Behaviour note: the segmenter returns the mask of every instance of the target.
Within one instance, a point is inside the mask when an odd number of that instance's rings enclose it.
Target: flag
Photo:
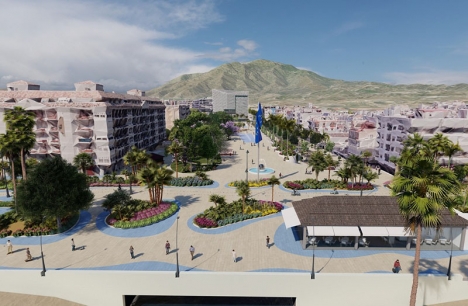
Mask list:
[[[258,106],[258,110],[256,116],[256,120],[255,139],[255,143],[259,143],[262,139],[261,133],[262,119],[262,115],[263,117],[261,105],[259,102]]]

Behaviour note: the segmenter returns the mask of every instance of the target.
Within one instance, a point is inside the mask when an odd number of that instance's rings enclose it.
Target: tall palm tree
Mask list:
[[[12,133],[8,132],[4,134],[0,134],[0,154],[8,159],[10,164],[11,173],[11,177],[13,185],[14,194],[16,195],[17,188],[15,168],[15,160],[18,155],[18,148],[14,140],[14,136],[10,134]],[[16,201],[15,202],[15,211],[18,212],[17,210]]]
[[[447,149],[451,144],[452,143],[448,138],[448,137],[441,133],[436,133],[432,138],[428,140],[428,143],[433,153],[436,160],[437,162],[441,156],[444,155]]]
[[[453,212],[453,200],[460,191],[460,185],[454,173],[448,169],[440,166],[436,160],[437,156],[434,151],[421,150],[417,151],[408,142],[403,150],[400,165],[400,170],[397,174],[392,183],[392,195],[396,197],[399,205],[399,210],[406,223],[406,227],[411,233],[416,234],[416,247],[414,264],[413,281],[410,299],[410,305],[414,306],[416,303],[420,258],[420,246],[422,231],[422,227],[439,229],[441,225],[440,213],[442,209],[447,208]],[[417,146],[422,146],[425,148],[424,142],[412,142]]]
[[[456,144],[452,143],[448,145],[445,151],[445,155],[448,156],[449,160],[448,161],[448,168],[450,168],[452,160],[452,158],[457,152],[461,152],[462,150],[462,149],[458,142]]]
[[[286,153],[288,157],[289,155],[289,133],[291,133],[294,129],[295,125],[296,125],[294,120],[290,119],[286,119],[284,116],[280,124],[280,126],[287,132]]]
[[[369,158],[372,157],[372,152],[367,150],[365,152],[364,150],[361,154],[362,158],[364,158],[364,161],[366,165],[367,163]]]
[[[84,153],[80,153],[76,155],[73,160],[73,164],[82,171],[83,174],[86,174],[86,169],[94,165],[94,161],[90,154]]]
[[[247,182],[243,181],[241,181],[237,186],[236,188],[237,194],[241,197],[243,205],[242,208],[242,213],[244,213],[245,209],[245,204],[246,200],[250,195],[250,188]]]
[[[178,178],[178,162],[179,156],[183,151],[185,147],[177,140],[174,140],[168,148],[168,152],[172,154],[173,154],[175,160],[176,166],[176,178]]]
[[[350,175],[353,180],[353,184],[356,183],[356,178],[358,174],[364,166],[364,164],[360,156],[352,154],[348,158],[345,162],[345,168],[349,168]]]
[[[327,154],[325,157],[325,161],[327,168],[326,168],[328,171],[328,180],[330,181],[331,170],[333,169],[339,165],[339,162],[334,160],[331,154]]]
[[[155,180],[156,173],[155,169],[150,167],[148,167],[141,169],[138,173],[138,177],[144,182],[145,182],[148,189],[149,197],[149,201],[152,203],[156,202],[155,201],[155,196],[154,192]]]
[[[132,146],[132,148],[125,154],[123,158],[124,164],[130,166],[132,171],[132,173],[135,177],[137,170],[138,158],[139,150],[136,146]]]
[[[36,141],[36,136],[33,131],[35,123],[35,115],[33,112],[25,110],[23,107],[15,106],[14,108],[5,112],[4,119],[6,126],[7,131],[11,133],[18,149],[21,163],[23,181],[27,179],[25,159],[26,155],[30,149],[32,149]]]
[[[175,172],[171,170],[171,169],[159,167],[156,171],[155,182],[157,193],[156,203],[159,205],[161,203],[163,196],[164,185],[168,185],[173,178],[172,174]]]
[[[271,202],[274,202],[274,187],[275,185],[279,185],[280,184],[280,180],[273,175],[268,181],[268,184],[271,185],[272,189],[272,198]]]

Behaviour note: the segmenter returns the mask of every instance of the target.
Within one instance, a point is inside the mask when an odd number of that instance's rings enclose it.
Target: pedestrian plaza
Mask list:
[[[303,249],[301,242],[292,228],[286,229],[281,213],[213,229],[200,229],[193,224],[194,217],[214,204],[208,201],[210,194],[218,194],[226,197],[227,202],[239,199],[235,189],[227,185],[233,180],[257,179],[257,174],[246,173],[246,168],[252,167],[252,158],[257,167],[257,150],[260,149],[260,158],[265,160],[267,166],[274,169],[276,178],[281,173],[281,181],[316,177],[304,172],[308,164],[301,162],[283,161],[283,156],[272,150],[272,143],[265,135],[259,146],[252,146],[248,141],[252,141],[252,135],[235,136],[228,142],[230,151],[237,151],[232,155],[223,155],[223,163],[215,170],[206,173],[217,183],[209,188],[191,187],[164,187],[164,199],[176,201],[181,208],[175,215],[159,223],[136,229],[115,229],[106,225],[104,221],[108,213],[100,206],[105,196],[115,190],[110,187],[91,187],[96,200],[88,211],[82,211],[77,225],[67,232],[58,235],[44,236],[42,240],[45,264],[48,270],[122,270],[145,271],[176,271],[176,254],[178,250],[181,274],[193,271],[254,272],[310,272],[313,252],[311,248]],[[357,250],[337,246],[327,249],[315,250],[315,261],[316,273],[390,273],[394,261],[399,258],[402,268],[401,273],[412,273],[414,250],[376,249],[361,248]],[[5,247],[0,265],[0,269],[42,269],[40,257],[40,237],[9,237],[0,239],[0,243],[6,244],[8,238],[12,241],[14,253],[7,256]],[[450,253],[446,250],[428,250],[421,252],[421,264],[420,273],[446,274]],[[280,186],[274,187],[274,199],[286,207],[291,207],[293,201],[330,194],[330,190],[301,191],[299,196],[293,197],[290,191]],[[468,276],[468,251],[453,250],[452,273]],[[393,177],[382,171],[380,177],[374,182],[376,189],[363,192],[363,196],[390,196],[390,190],[382,185]],[[252,198],[271,201],[272,192],[270,186],[251,189]],[[148,194],[145,187],[134,187],[133,198],[148,199]],[[33,261],[24,262],[27,246],[31,251]],[[72,253],[70,241],[73,237],[78,249]],[[167,239],[171,244],[171,251],[166,256],[165,245]],[[129,246],[134,246],[135,259],[130,259]],[[359,192],[339,191],[350,196],[359,196]],[[196,248],[193,261],[189,249],[192,244]],[[234,248],[238,259],[234,264],[231,253]],[[266,236],[271,238],[269,249],[265,244]],[[327,178],[328,172],[320,173],[320,179]],[[179,177],[192,175],[179,172]],[[271,174],[259,176],[269,178]]]

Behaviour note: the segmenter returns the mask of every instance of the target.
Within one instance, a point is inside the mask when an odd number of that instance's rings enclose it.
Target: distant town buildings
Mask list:
[[[40,90],[40,86],[23,81],[18,81],[7,84],[7,91],[0,91],[0,133],[5,133],[6,127],[3,118],[6,110],[20,106],[35,113],[37,125],[33,128],[36,135],[36,143],[30,152],[30,156],[41,159],[50,156],[61,156],[69,162],[73,162],[73,158],[80,153],[90,154],[93,158],[95,163],[94,171],[101,175],[123,168],[123,157],[133,145],[141,149],[152,150],[165,139],[165,105],[157,99],[146,97],[144,91],[134,89],[122,94],[105,92],[103,85],[88,81],[75,83],[75,91],[48,91]]]
[[[178,104],[178,101],[169,100],[165,100],[164,103],[166,107],[165,111],[165,115],[166,129],[172,129],[174,125],[174,120],[182,120],[186,118],[187,118],[190,113],[190,105],[186,104]]]
[[[248,115],[249,95],[249,91],[242,91],[224,90],[212,89],[213,108],[213,112],[218,112],[223,111],[229,114],[239,114]]]

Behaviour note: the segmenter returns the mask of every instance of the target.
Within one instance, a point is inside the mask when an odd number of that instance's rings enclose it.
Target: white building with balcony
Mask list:
[[[75,83],[75,91],[48,91],[40,90],[40,86],[22,81],[18,81],[7,84],[7,91],[0,91],[0,133],[6,133],[6,126],[3,119],[6,110],[19,106],[31,111],[36,115],[36,124],[34,130],[36,134],[36,143],[30,151],[30,156],[38,159],[60,155],[69,162],[73,162],[73,158],[80,153],[87,153],[93,157],[95,164],[94,172],[100,175],[121,169],[123,165],[123,157],[133,145],[141,149],[152,150],[165,139],[165,107],[161,101],[153,98],[145,97],[145,93],[139,90],[132,90],[122,94],[105,92],[102,85],[89,81]]]

